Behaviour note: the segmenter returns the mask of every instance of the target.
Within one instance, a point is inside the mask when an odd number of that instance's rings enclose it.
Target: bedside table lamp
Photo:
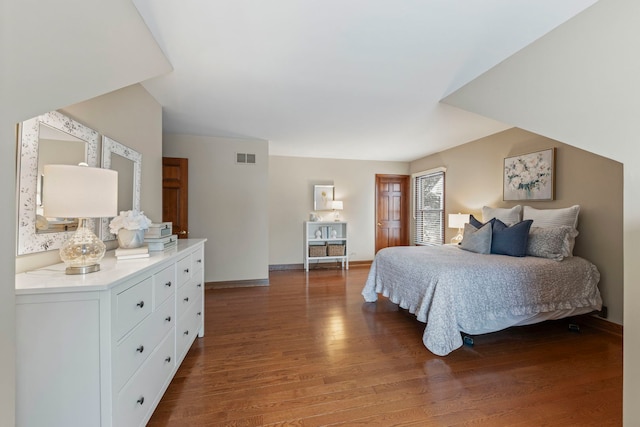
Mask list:
[[[113,217],[117,215],[117,172],[112,170],[83,166],[61,165],[45,165],[43,169],[43,204],[45,217],[70,218],[78,218],[78,227],[75,233],[60,247],[60,257],[67,267],[66,274],[84,274],[99,271],[100,267],[99,262],[105,254],[106,246],[87,226],[87,218]]]
[[[458,228],[458,233],[455,237],[451,239],[451,244],[459,244],[463,238],[462,229],[464,226],[464,224],[469,222],[470,214],[463,214],[460,213],[456,214],[449,214],[449,228]]]
[[[341,201],[334,201],[336,200],[332,201],[332,209],[334,213],[334,221],[338,222],[339,220],[340,222],[340,215],[339,211],[344,209],[343,208],[343,202]]]

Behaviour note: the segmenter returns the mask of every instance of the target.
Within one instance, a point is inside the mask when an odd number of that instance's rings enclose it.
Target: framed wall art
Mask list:
[[[334,199],[334,185],[314,185],[314,211],[321,211],[332,210],[332,202]]]
[[[545,150],[504,158],[503,193],[503,201],[529,200],[554,200],[555,196],[555,148],[551,148]]]

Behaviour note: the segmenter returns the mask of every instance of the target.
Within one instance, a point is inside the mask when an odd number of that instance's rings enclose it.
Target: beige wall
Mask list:
[[[6,238],[0,241],[0,271],[2,275],[0,282],[0,379],[0,425],[7,426],[15,426],[15,367],[16,363],[15,352],[15,298],[14,273],[16,248],[14,239]],[[8,228],[13,229],[10,225],[16,224],[15,204],[10,201],[15,199],[16,169],[15,165],[16,149],[16,130],[15,123],[17,117],[9,112],[9,106],[0,99],[0,141],[4,141],[0,146],[0,196],[5,202],[0,209],[0,223],[9,224]]]
[[[164,135],[163,152],[165,157],[180,157],[189,159],[189,229],[191,237],[206,238],[205,250],[206,266],[204,279],[208,282],[254,280],[268,280],[268,142],[263,140],[253,140],[205,137],[190,135]],[[256,154],[256,165],[235,164],[235,152]]]
[[[169,71],[171,67],[159,48],[130,0],[89,1],[62,0],[54,2],[36,2],[17,0],[3,0],[0,7],[0,49],[3,63],[0,75],[0,158],[0,195],[5,202],[0,210],[0,220],[4,224],[15,224],[16,205],[10,201],[15,200],[16,148],[15,124],[28,118],[118,89]],[[15,425],[15,320],[14,302],[15,238],[5,238],[0,244],[0,271],[2,275],[0,290],[0,393],[0,425],[7,426]],[[113,22],[118,22],[117,31],[113,31]]]
[[[313,186],[317,184],[326,185],[335,185],[335,199],[344,201],[344,209],[341,214],[342,219],[348,222],[349,244],[348,252],[351,260],[372,260],[375,252],[375,174],[409,174],[409,164],[405,162],[394,162],[347,160],[270,156],[269,175],[269,265],[299,264],[303,263],[303,222],[309,218],[309,213],[313,211]],[[320,213],[326,219],[334,219],[329,212]]]
[[[591,261],[599,268],[601,279],[599,286],[605,304],[609,310],[608,320],[621,324],[623,320],[623,252],[622,247],[623,169],[620,163],[520,129],[514,128],[410,163],[412,173],[440,166],[446,167],[446,195],[445,206],[447,213],[470,213],[481,219],[481,206],[506,207],[525,204],[540,209],[567,207],[577,204],[581,206],[578,228],[581,234],[577,237],[574,253]],[[505,157],[532,152],[556,146],[556,197],[554,201],[534,202],[502,202],[503,181],[502,174],[503,161]],[[455,230],[446,228],[447,240],[454,236]]]
[[[142,153],[141,204],[141,208],[149,218],[156,222],[160,222],[162,218],[162,189],[161,185],[162,175],[161,163],[162,151],[162,108],[155,100],[141,85],[136,84],[84,102],[63,108],[59,111],[79,122],[121,143]],[[50,251],[16,257],[16,273],[60,262],[58,250]],[[116,245],[115,241],[108,244],[108,248],[112,248]]]
[[[634,54],[640,47],[640,3],[636,0],[600,0],[581,14],[530,45],[447,98],[447,102],[455,106],[553,138],[624,163],[624,344],[623,419],[625,425],[637,425],[640,414],[640,407],[637,403],[640,395],[640,264],[640,248],[637,243],[640,239],[640,172],[640,145],[637,138],[640,133],[637,99],[640,95],[640,56]]]

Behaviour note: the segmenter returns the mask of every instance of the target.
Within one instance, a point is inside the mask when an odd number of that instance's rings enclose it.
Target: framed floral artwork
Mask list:
[[[321,211],[332,210],[332,202],[334,199],[334,185],[314,185],[314,211]]]
[[[504,158],[503,196],[503,200],[507,201],[524,200],[554,200],[555,196],[555,148],[545,150],[511,157]]]

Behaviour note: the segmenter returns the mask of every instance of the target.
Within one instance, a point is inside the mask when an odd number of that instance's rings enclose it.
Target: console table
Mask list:
[[[140,426],[146,424],[196,337],[204,335],[204,239],[183,239],[175,248],[160,252],[151,252],[149,258],[130,260],[116,260],[113,251],[107,252],[99,272],[79,276],[64,275],[64,263],[16,275],[16,338],[17,356],[16,379],[16,421],[18,426]]]

